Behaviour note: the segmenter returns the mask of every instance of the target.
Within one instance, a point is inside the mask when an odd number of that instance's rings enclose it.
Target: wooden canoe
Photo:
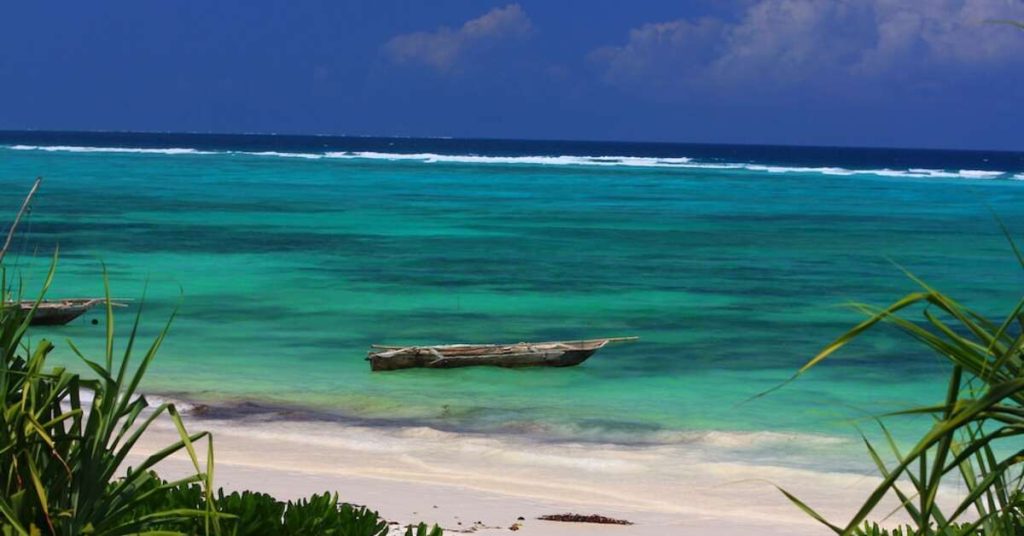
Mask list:
[[[29,325],[39,325],[50,326],[66,324],[79,317],[95,306],[107,302],[101,298],[74,298],[76,299],[50,300],[45,300],[39,303]],[[17,303],[22,311],[28,312],[36,305],[36,301],[22,301]],[[121,304],[112,304],[116,306],[124,306]]]
[[[373,345],[367,357],[373,371],[385,371],[412,368],[452,368],[470,366],[492,366],[516,368],[537,366],[564,367],[578,365],[611,342],[635,341],[638,337],[623,337],[591,340],[504,344],[460,344],[429,346],[395,346]]]

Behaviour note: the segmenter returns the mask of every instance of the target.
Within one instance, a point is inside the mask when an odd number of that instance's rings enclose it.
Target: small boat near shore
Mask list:
[[[399,346],[373,345],[367,357],[373,371],[386,371],[413,368],[451,368],[471,366],[493,366],[513,368],[540,366],[565,367],[578,365],[610,343],[635,341],[639,337],[619,337],[576,341],[524,342],[512,344],[460,344],[429,346]]]
[[[40,325],[45,326],[64,325],[76,319],[97,305],[107,303],[105,298],[73,298],[58,300],[46,300],[39,302],[31,321],[29,325]],[[25,300],[17,303],[22,311],[28,312],[36,305],[35,301]],[[122,307],[126,305],[112,302],[114,306]]]

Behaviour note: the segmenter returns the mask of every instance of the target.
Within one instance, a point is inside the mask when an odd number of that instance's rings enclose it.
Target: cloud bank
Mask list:
[[[470,53],[482,51],[504,41],[522,39],[529,35],[533,29],[532,23],[519,4],[510,4],[500,8],[496,8],[477,18],[467,21],[458,29],[443,27],[431,32],[418,32],[400,35],[393,38],[384,45],[384,52],[394,62],[400,64],[420,64],[442,71],[447,71],[456,66],[458,62]]]
[[[781,0],[755,0],[734,21],[716,18],[682,19],[646,24],[631,30],[625,44],[600,48],[592,52],[589,59],[599,67],[605,81],[617,86],[678,90],[734,88],[755,82],[770,87],[785,87],[824,80],[862,81],[883,76],[913,76],[915,72],[932,72],[936,70],[982,68],[1024,58],[1024,37],[1018,29],[986,22],[993,19],[1024,19],[1024,4],[1016,0]]]

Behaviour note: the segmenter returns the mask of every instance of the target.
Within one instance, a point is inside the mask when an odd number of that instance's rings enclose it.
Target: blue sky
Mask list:
[[[629,0],[412,1],[270,0],[144,2],[111,0],[103,2],[28,2],[5,6],[0,32],[0,129],[37,129],[295,133],[406,136],[431,136],[1024,149],[1024,31],[1006,25],[986,24],[987,19],[1024,18],[1022,0]]]

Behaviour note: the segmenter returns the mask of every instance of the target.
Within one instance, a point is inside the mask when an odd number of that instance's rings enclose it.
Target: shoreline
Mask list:
[[[252,398],[203,398],[187,392],[154,391],[145,393],[151,404],[170,401],[196,421],[234,421],[253,419],[263,422],[292,422],[388,430],[414,428],[427,428],[441,432],[476,437],[505,437],[511,440],[520,439],[549,444],[578,444],[613,445],[627,447],[653,447],[692,442],[717,434],[753,437],[773,437],[781,441],[791,437],[821,445],[834,445],[848,442],[846,437],[824,433],[789,430],[705,429],[681,430],[643,426],[629,432],[632,436],[625,438],[626,431],[606,435],[584,434],[576,435],[551,433],[553,429],[544,427],[550,423],[538,422],[537,427],[519,426],[500,428],[481,428],[438,419],[419,419],[412,417],[382,418],[335,411],[328,411],[317,407],[273,400],[263,400]]]
[[[269,493],[281,499],[294,499],[326,491],[337,491],[344,501],[367,505],[403,525],[422,521],[441,525],[448,532],[497,533],[519,522],[522,534],[544,536],[587,534],[657,535],[664,534],[727,534],[804,535],[825,534],[828,530],[802,513],[773,486],[779,484],[811,504],[830,519],[845,520],[878,480],[869,470],[862,474],[813,471],[747,461],[712,461],[707,458],[707,445],[621,445],[575,442],[543,443],[509,435],[463,434],[419,426],[397,427],[363,426],[350,423],[272,418],[257,412],[231,418],[185,415],[189,432],[213,432],[216,463],[215,486],[231,490],[249,489]],[[178,439],[172,424],[160,418],[140,442],[130,465],[142,456]],[[593,514],[628,520],[635,525],[623,526],[538,521],[537,516],[568,513]],[[156,468],[164,478],[186,475],[192,468],[182,455]]]

